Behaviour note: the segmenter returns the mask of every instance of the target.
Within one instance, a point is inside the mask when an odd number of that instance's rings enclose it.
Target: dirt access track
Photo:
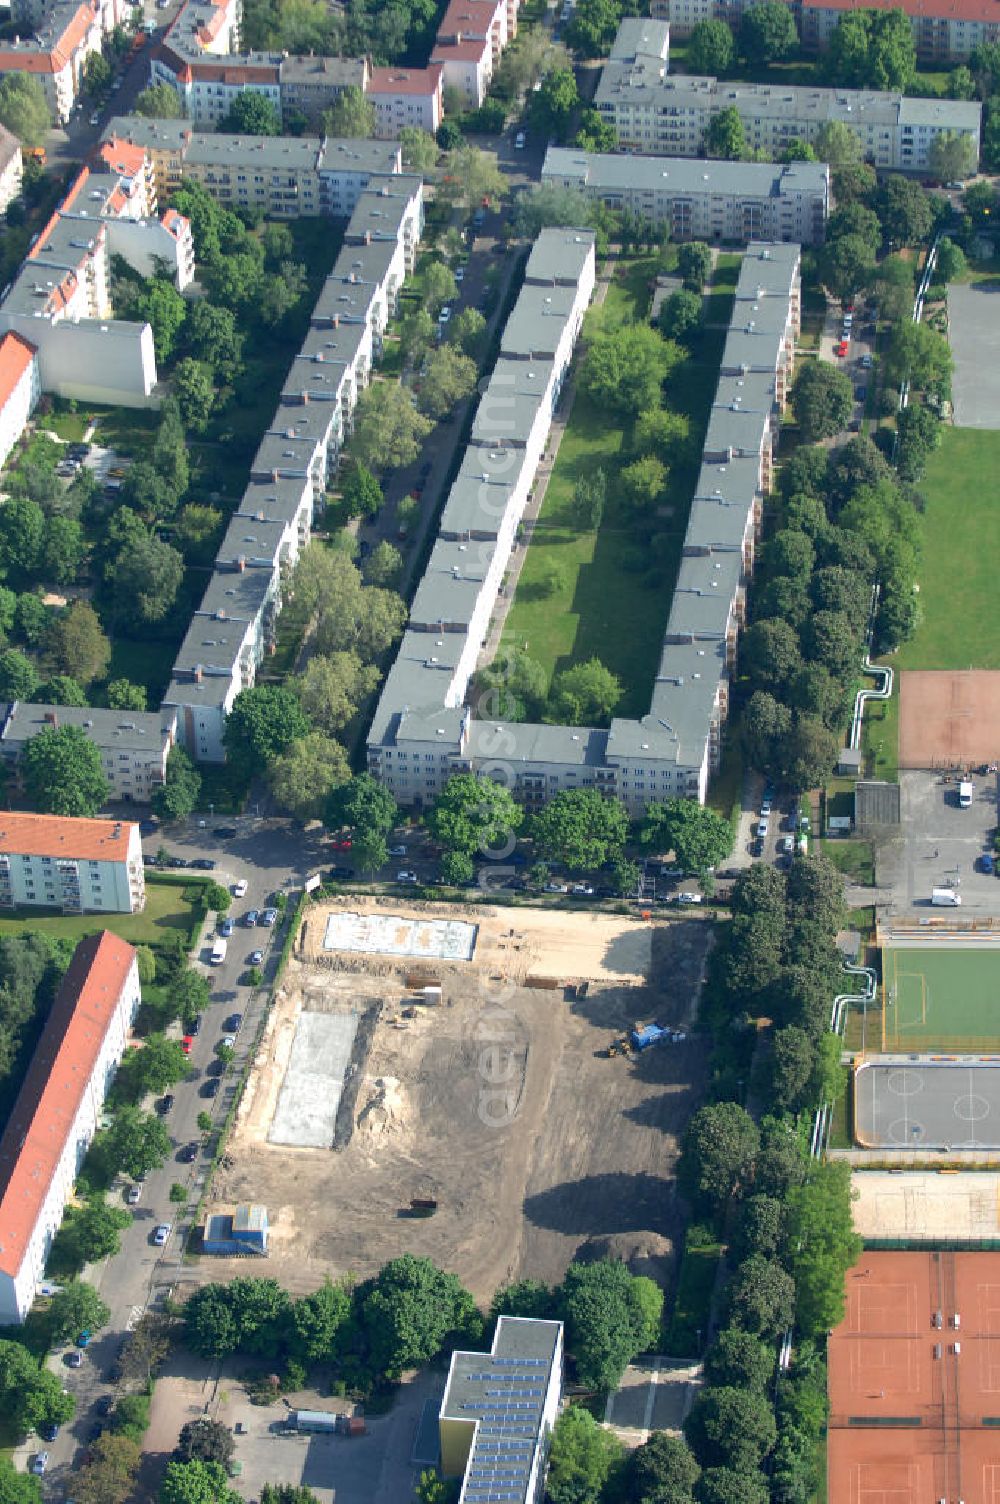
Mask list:
[[[404,1251],[427,1256],[456,1273],[483,1302],[507,1279],[528,1275],[557,1283],[573,1258],[611,1253],[662,1280],[669,1271],[676,1232],[673,1173],[680,1134],[703,1093],[706,1047],[696,1038],[623,1058],[606,1058],[607,1044],[639,1019],[691,1024],[713,930],[700,916],[668,921],[485,906],[453,907],[374,900],[350,908],[425,920],[437,916],[470,920],[478,929],[472,961],[420,964],[442,984],[442,1004],[402,1013],[413,1000],[404,983],[414,964],[398,957],[323,952],[328,909],[312,908],[272,1010],[213,1198],[220,1202],[259,1201],[268,1207],[272,1242],[266,1271],[299,1292],[349,1270],[363,1277]],[[278,1094],[289,1089],[288,1069],[297,1020],[303,1012],[359,1012],[360,1020],[337,1123],[337,1148],[288,1148],[267,1140]],[[589,981],[585,998],[568,999],[563,986],[532,985],[554,972],[566,981]],[[231,1276],[231,1261],[199,1259],[198,1279]],[[413,1197],[437,1201],[437,1214],[418,1218],[409,1209]],[[644,954],[647,980],[634,968]]]

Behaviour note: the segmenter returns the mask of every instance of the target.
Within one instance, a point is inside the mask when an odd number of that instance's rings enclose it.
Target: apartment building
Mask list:
[[[131,153],[141,153],[143,166],[134,169],[144,175],[153,206],[188,181],[200,182],[217,200],[235,208],[259,208],[274,217],[328,214],[336,218],[350,215],[371,178],[401,172],[401,152],[398,142],[318,137],[281,137],[216,135],[192,130],[191,122],[132,117],[115,117],[106,128],[102,152],[132,162]]]
[[[454,1351],[439,1412],[441,1470],[444,1475],[463,1478],[459,1504],[485,1504],[506,1499],[514,1504],[537,1504],[542,1499],[551,1433],[559,1415],[563,1375],[563,1323],[503,1315],[498,1320],[490,1353]]]
[[[27,742],[45,728],[69,725],[78,727],[99,750],[112,799],[126,802],[149,803],[152,793],[165,782],[167,758],[176,738],[176,715],[168,710],[149,712],[122,711],[90,707],[68,707],[15,701],[0,708],[0,757],[16,765]]]
[[[20,196],[22,190],[23,172],[23,162],[21,144],[19,139],[0,125],[0,213],[5,213],[10,204]]]
[[[224,722],[238,693],[254,683],[259,666],[273,649],[285,578],[309,538],[345,436],[349,433],[358,396],[367,384],[403,280],[413,266],[423,225],[423,186],[419,178],[399,174],[388,176],[370,175],[349,220],[341,252],[316,301],[303,347],[293,362],[274,417],[257,450],[247,491],[219,549],[212,578],[178,653],[163,706],[176,715],[178,739],[198,761],[224,761]],[[377,143],[351,143],[374,152],[386,149]],[[398,167],[398,147],[392,147],[392,162]]]
[[[736,108],[743,123],[749,147],[777,161],[792,140],[814,141],[821,127],[834,121],[848,125],[858,136],[864,156],[878,168],[906,171],[926,171],[933,141],[944,132],[970,137],[978,163],[982,106],[977,102],[911,98],[887,92],[723,82],[710,77],[667,76],[665,65],[653,56],[630,60],[612,60],[604,67],[594,100],[595,107],[616,130],[621,146],[652,155],[698,157],[703,151],[706,132],[713,118],[723,110]]]
[[[422,69],[410,69],[399,67],[373,68],[369,77],[367,94],[375,109],[375,135],[382,139],[398,139],[402,127],[416,127],[433,134],[441,123],[443,116],[443,67],[433,63]]]
[[[18,334],[8,333],[0,337],[0,467],[5,463],[11,451],[19,440],[41,394],[41,388],[36,348]]]
[[[691,160],[684,158],[585,153],[575,148],[548,148],[542,170],[542,182],[573,188],[618,210],[625,209],[658,225],[668,225],[673,240],[731,241],[741,243],[763,239],[813,245],[823,243],[829,210],[829,169],[825,164],[799,162],[784,166],[767,163]]]
[[[851,9],[880,10],[903,9],[910,21],[918,58],[922,61],[949,65],[966,61],[974,48],[1000,41],[1000,16],[991,0],[873,0],[855,4],[853,0],[797,0],[797,16],[803,47],[824,51],[842,16]]]
[[[486,695],[475,707],[467,702],[468,683],[480,655],[577,331],[593,285],[593,243],[589,231],[543,230],[529,258],[526,282],[503,335],[500,359],[477,411],[470,444],[442,513],[439,534],[411,608],[410,620],[374,716],[368,743],[368,768],[401,802],[418,808],[435,797],[453,772],[476,771],[505,783],[528,807],[536,807],[562,789],[591,786],[617,796],[637,816],[651,800],[679,796],[704,800],[710,775],[718,769],[729,691],[765,497],[770,489],[781,414],[791,382],[801,313],[800,246],[753,242],[744,255],[649,713],[637,720],[613,719],[609,730],[505,721],[501,694]]]
[[[80,941],[59,987],[0,1144],[0,1324],[23,1323],[42,1280],[53,1240],[88,1149],[97,1130],[103,1103],[122,1057],[141,998],[135,949],[105,930]]]
[[[101,12],[86,0],[63,0],[42,12],[32,36],[16,36],[0,44],[0,77],[13,72],[31,74],[40,82],[54,119],[59,124],[67,123],[80,91],[86,61],[90,54],[100,51],[102,40]]]
[[[59,908],[68,913],[110,912],[133,913],[141,911],[145,903],[144,871],[138,824],[98,819],[79,819],[9,811],[0,814],[0,908],[38,907]]]
[[[148,324],[114,320],[109,291],[109,223],[86,213],[81,198],[89,175],[84,168],[38,238],[0,304],[0,331],[18,334],[37,350],[39,381],[43,392],[75,399],[136,407],[155,405],[153,393],[157,378],[152,332]]]
[[[295,116],[304,117],[311,127],[319,126],[323,114],[347,88],[356,88],[366,91],[370,69],[367,59],[289,55],[283,58],[279,70],[282,116],[286,123]]]

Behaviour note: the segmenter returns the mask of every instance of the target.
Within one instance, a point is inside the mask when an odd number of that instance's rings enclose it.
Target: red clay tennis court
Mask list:
[[[906,670],[900,674],[899,735],[899,767],[910,769],[958,768],[995,761],[1000,757],[1000,672],[987,670],[943,671]]]
[[[1000,1252],[871,1252],[847,1273],[845,1318],[829,1339],[828,1499],[844,1504],[1000,1504]]]

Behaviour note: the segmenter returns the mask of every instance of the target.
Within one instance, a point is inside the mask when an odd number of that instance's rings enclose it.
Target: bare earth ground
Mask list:
[[[906,670],[900,675],[899,748],[899,768],[914,769],[955,768],[993,762],[1000,751],[1000,672],[993,670],[936,671]]]
[[[481,929],[473,961],[437,966],[444,1002],[403,1020],[405,963],[393,958],[321,955],[325,913],[311,910],[303,959],[293,959],[277,997],[230,1145],[231,1167],[220,1172],[214,1191],[219,1202],[263,1201],[268,1207],[272,1236],[268,1272],[294,1291],[314,1288],[325,1275],[352,1271],[363,1277],[403,1251],[426,1255],[458,1273],[477,1297],[487,1301],[500,1282],[524,1274],[556,1282],[577,1254],[610,1252],[629,1259],[635,1271],[667,1276],[676,1228],[672,1171],[680,1134],[704,1087],[704,1047],[697,1039],[625,1059],[602,1057],[610,1038],[643,1017],[678,1024],[692,1020],[712,929],[698,918],[669,922],[481,907],[471,912]],[[381,1008],[373,1028],[360,1028],[354,1056],[358,1077],[347,1145],[339,1150],[288,1148],[266,1143],[266,1134],[287,1063],[296,1017],[303,1006],[316,1011]],[[566,1002],[563,991],[524,987],[527,975],[590,980],[586,999]],[[231,1262],[199,1259],[198,1279],[229,1276]],[[437,1199],[437,1215],[421,1220],[408,1211],[412,1197]],[[405,911],[426,915],[433,906],[411,905]]]

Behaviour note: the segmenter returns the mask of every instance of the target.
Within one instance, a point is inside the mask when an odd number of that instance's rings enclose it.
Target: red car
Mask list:
[[[185,1035],[182,1040],[182,1049],[185,1055],[190,1055],[193,1045],[193,1037],[190,1035]]]
[[[839,358],[844,358],[847,356],[849,348],[849,341],[841,341],[835,348],[835,355]]]
[[[334,849],[340,851],[346,851],[352,849],[352,839],[348,837],[336,840],[332,844]]]

